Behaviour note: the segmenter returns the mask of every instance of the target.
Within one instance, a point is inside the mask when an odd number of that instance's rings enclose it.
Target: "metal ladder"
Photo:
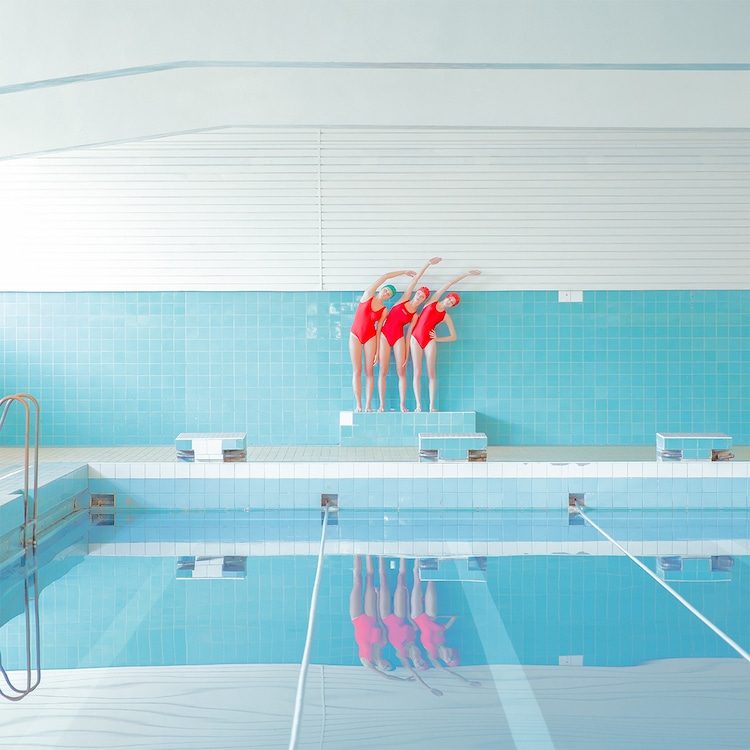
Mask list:
[[[39,432],[40,411],[38,401],[29,394],[22,393],[0,398],[0,405],[3,409],[0,415],[0,432],[13,402],[20,402],[25,410],[25,450],[24,473],[24,522],[22,530],[22,542],[25,554],[24,565],[24,598],[26,649],[26,684],[25,688],[16,688],[12,683],[4,667],[0,656],[0,672],[10,692],[0,689],[0,696],[11,701],[21,701],[41,683],[40,650],[40,630],[38,600],[39,594],[36,560],[37,528],[37,512]],[[31,438],[30,429],[31,415],[30,402],[35,408],[33,491],[29,493],[29,479]]]
[[[24,473],[24,520],[22,541],[24,548],[31,547],[36,548],[37,534],[36,528],[38,507],[37,501],[38,477],[39,429],[40,411],[38,402],[32,395],[21,393],[0,398],[0,406],[5,405],[0,416],[0,430],[1,432],[10,408],[13,402],[21,403],[25,410],[25,450]],[[30,444],[30,422],[31,410],[28,402],[33,403],[35,410],[34,462],[33,493],[29,494]]]

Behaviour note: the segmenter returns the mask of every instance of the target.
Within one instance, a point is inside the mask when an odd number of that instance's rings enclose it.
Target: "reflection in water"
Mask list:
[[[448,622],[443,624],[437,621],[447,616],[438,614],[438,596],[435,580],[428,580],[423,599],[419,560],[417,558],[414,562],[414,584],[412,594],[412,601],[411,616],[420,631],[421,642],[427,653],[432,666],[450,674],[460,680],[474,686],[481,686],[480,682],[466,679],[462,676],[446,668],[441,662],[450,667],[458,666],[460,658],[456,649],[446,645],[445,633],[456,621],[456,615],[448,616]]]
[[[400,558],[398,578],[392,601],[386,568],[385,559],[381,557],[379,563],[379,614],[387,629],[389,641],[394,648],[401,665],[411,673],[412,677],[437,696],[442,696],[443,692],[428,685],[416,670],[424,671],[430,668],[416,643],[416,631],[412,621],[406,622],[408,614],[407,608],[408,594],[406,582],[406,559]]]
[[[413,575],[411,595],[408,588],[406,558],[399,558],[395,589],[391,590],[386,561],[382,556],[378,562],[378,587],[375,586],[375,565],[371,555],[366,558],[364,591],[362,587],[362,556],[356,555],[353,566],[353,583],[350,598],[350,617],[353,623],[360,661],[365,667],[387,679],[418,682],[436,696],[443,696],[442,691],[429,685],[420,673],[433,667],[469,685],[479,687],[481,682],[467,679],[448,668],[458,666],[460,658],[457,650],[446,644],[446,631],[456,622],[456,615],[439,615],[437,586],[435,580],[428,580],[424,591],[420,575],[420,559],[413,560]],[[409,674],[407,678],[388,673],[395,667],[382,655],[387,642],[393,647],[400,664]]]
[[[404,679],[387,673],[394,668],[382,655],[382,650],[386,643],[385,629],[378,616],[377,600],[378,594],[374,586],[374,568],[371,555],[367,557],[364,599],[362,585],[362,559],[360,555],[354,557],[354,571],[349,610],[359,651],[359,656],[363,666],[388,679],[401,680]]]

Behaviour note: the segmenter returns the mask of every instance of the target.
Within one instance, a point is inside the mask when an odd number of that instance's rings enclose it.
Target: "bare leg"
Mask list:
[[[427,583],[425,595],[425,613],[433,619],[437,617],[438,613],[438,598],[434,580],[429,580]]]
[[[381,338],[380,340],[379,359],[378,392],[379,396],[379,412],[383,412],[385,405],[386,383],[389,363],[391,351],[391,347],[384,335],[380,334]]]
[[[353,390],[355,398],[357,412],[362,412],[362,385],[361,381],[362,369],[362,345],[354,334],[350,332],[349,343],[349,349],[353,372],[352,381]]]
[[[401,557],[399,565],[399,571],[393,603],[393,611],[395,615],[401,618],[405,618],[408,613],[407,607],[408,597],[408,591],[406,585],[406,559]]]
[[[389,586],[385,561],[385,557],[379,557],[379,586],[380,588],[379,603],[380,620],[384,620],[387,616],[391,614],[391,592]]]
[[[364,353],[365,385],[365,411],[370,412],[372,411],[371,403],[374,391],[374,360],[376,345],[376,338],[372,337],[363,347]]]
[[[421,388],[422,362],[423,350],[413,337],[410,344],[413,367],[413,377],[412,382],[413,390],[416,402],[415,412],[422,412],[421,401]]]
[[[419,559],[417,558],[414,562],[414,580],[411,595],[411,619],[413,620],[424,612],[421,581],[419,573]]]
[[[406,370],[406,364],[408,356],[404,339],[400,338],[393,347],[396,363],[396,367],[398,382],[400,405],[401,412],[407,412],[408,410],[405,403],[407,387]]]
[[[377,592],[374,586],[374,569],[372,557],[368,555],[366,559],[366,581],[364,599],[364,613],[372,617],[377,618],[378,613],[377,606]]]
[[[431,341],[425,349],[425,356],[427,367],[429,389],[430,409],[431,412],[436,411],[436,391],[437,387],[436,368],[437,342]]]
[[[360,554],[354,557],[354,573],[352,590],[350,596],[350,616],[352,620],[363,613],[362,598],[362,562]]]

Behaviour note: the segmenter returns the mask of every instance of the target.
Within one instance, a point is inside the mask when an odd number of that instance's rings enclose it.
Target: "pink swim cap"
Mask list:
[[[446,294],[446,299],[451,298],[453,298],[454,301],[453,306],[457,306],[460,302],[460,297],[457,293],[453,292],[452,292],[447,295]]]

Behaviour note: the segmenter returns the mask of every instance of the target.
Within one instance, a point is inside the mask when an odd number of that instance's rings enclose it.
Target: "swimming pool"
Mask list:
[[[655,579],[663,581],[743,648],[749,650],[748,511],[737,508],[598,510],[590,516],[654,574],[649,575],[591,526],[572,521],[566,509],[341,509],[328,531],[298,747],[563,748],[744,748],[750,695],[750,664]],[[44,540],[37,553],[42,677],[40,686],[21,702],[0,704],[0,741],[3,747],[287,748],[321,533],[321,511],[300,508],[188,512],[146,510],[82,511]],[[460,666],[418,672],[425,683],[389,680],[361,666],[350,614],[356,557],[365,566],[371,556],[374,588],[396,590],[401,559],[409,598],[415,587],[436,593],[438,615],[456,618],[444,637],[460,655]],[[0,648],[5,668],[19,670],[25,659],[22,581],[32,572],[27,560],[16,558],[2,569]],[[383,656],[398,665],[396,650],[388,643]],[[410,676],[400,664],[391,677]]]

